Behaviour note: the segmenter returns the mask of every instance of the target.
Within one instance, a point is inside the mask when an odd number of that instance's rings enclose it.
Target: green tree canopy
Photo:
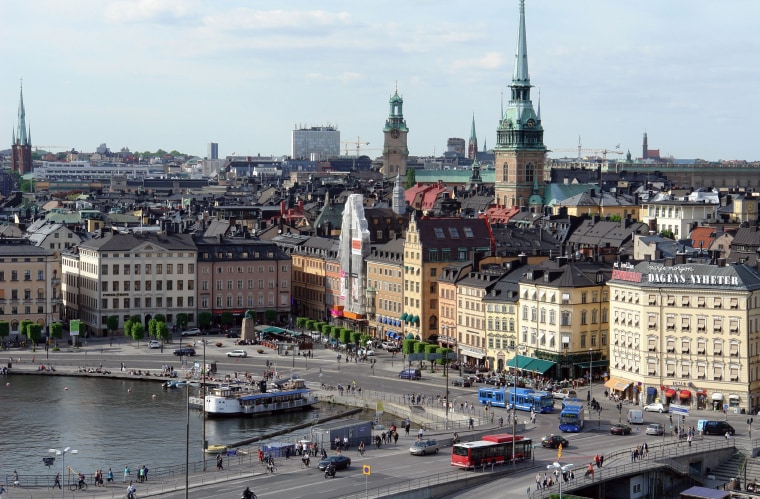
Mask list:
[[[234,322],[234,316],[232,312],[226,311],[224,312],[223,312],[220,319],[222,324],[225,325],[232,325]]]
[[[115,315],[112,315],[107,318],[106,323],[107,329],[112,332],[112,333],[118,329],[119,325],[119,317]]]
[[[406,179],[405,186],[404,184],[405,189],[408,189],[416,185],[416,173],[414,168],[410,167],[406,169]]]
[[[204,311],[199,313],[198,318],[199,327],[205,329],[211,325],[213,317],[211,312]]]
[[[50,337],[59,339],[62,338],[63,330],[63,326],[61,323],[55,322],[57,323],[52,323],[50,326]]]
[[[166,316],[163,314],[159,314],[161,313],[157,314],[153,317],[156,320],[160,322],[167,322]]]
[[[184,330],[187,328],[188,322],[188,315],[185,313],[178,313],[175,318],[175,322],[180,331]]]
[[[265,311],[265,317],[266,321],[270,323],[275,322],[277,318],[277,314],[276,310],[269,309]]]
[[[34,323],[30,320],[26,319],[20,322],[19,327],[19,335],[21,336],[28,337],[27,327],[32,324]]]
[[[4,338],[10,335],[10,323],[7,321],[0,321],[0,338]]]
[[[143,325],[139,323],[134,323],[131,329],[131,337],[138,342],[138,349],[140,340],[144,339],[145,335],[145,329]]]
[[[168,326],[165,322],[158,321],[156,326],[155,335],[156,338],[164,342],[168,340],[170,336],[170,332]]]

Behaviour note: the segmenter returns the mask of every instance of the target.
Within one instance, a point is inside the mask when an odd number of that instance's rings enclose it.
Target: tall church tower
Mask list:
[[[20,101],[19,105],[17,131],[13,134],[12,145],[12,157],[11,166],[13,171],[17,171],[22,175],[33,171],[31,137],[31,130],[26,127],[25,112],[23,100],[23,87],[21,87],[20,94]]]
[[[543,130],[540,117],[534,110],[530,95],[531,88],[528,67],[524,0],[520,0],[520,10],[518,40],[513,77],[510,87],[510,100],[497,127],[497,143],[494,148],[495,160],[495,184],[496,204],[508,207],[528,205],[532,195],[531,209],[540,209],[540,204],[536,204],[536,200],[543,195],[544,171],[546,148],[543,142]]]
[[[403,114],[403,99],[399,96],[397,87],[394,95],[389,99],[390,111],[383,130],[384,134],[383,159],[382,172],[384,177],[395,177],[400,175],[405,177],[409,152],[407,145],[407,140],[408,130]]]
[[[468,159],[476,159],[478,150],[478,143],[475,128],[475,122],[474,113],[473,113],[470,136],[468,144]]]

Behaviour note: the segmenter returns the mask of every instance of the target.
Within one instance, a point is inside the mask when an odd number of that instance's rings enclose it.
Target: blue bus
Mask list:
[[[560,419],[559,428],[562,432],[581,432],[584,426],[585,410],[583,405],[566,405],[561,411],[559,419]]]
[[[485,405],[490,403],[491,406],[497,407],[512,408],[513,404],[518,410],[530,411],[532,410],[537,413],[551,413],[554,409],[554,400],[551,394],[544,392],[537,392],[532,389],[526,388],[480,388],[478,392],[478,399],[480,403]]]

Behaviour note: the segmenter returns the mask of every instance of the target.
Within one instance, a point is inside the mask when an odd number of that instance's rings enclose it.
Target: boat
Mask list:
[[[227,447],[223,445],[209,445],[204,451],[205,453],[210,454],[226,454],[227,450]]]
[[[245,387],[237,385],[223,385],[213,388],[211,393],[204,398],[204,407],[206,414],[210,417],[239,416],[254,416],[306,410],[310,408],[319,401],[317,396],[306,387],[304,379],[292,379],[278,391],[255,392]]]

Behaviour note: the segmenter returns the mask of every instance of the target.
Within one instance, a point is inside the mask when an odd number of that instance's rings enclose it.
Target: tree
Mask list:
[[[166,316],[163,314],[156,314],[153,318],[158,321],[161,322],[167,322]]]
[[[186,329],[187,329],[188,321],[188,315],[185,313],[178,313],[175,318],[175,322],[178,328],[178,330],[182,331]]]
[[[63,332],[63,325],[60,323],[52,323],[50,326],[50,338],[54,338],[58,339],[62,338]]]
[[[36,345],[37,341],[41,338],[42,326],[38,324],[31,323],[27,326],[26,331],[27,336],[32,344],[33,351],[37,350],[36,349]]]
[[[198,318],[199,327],[203,329],[207,329],[211,325],[213,316],[211,312],[205,311],[199,313]]]
[[[220,320],[223,325],[229,326],[233,324],[234,322],[234,317],[232,313],[233,312],[226,311],[221,314]]]
[[[138,349],[139,347],[139,343],[145,336],[145,329],[143,325],[139,323],[134,323],[131,329],[131,337],[138,342]]]
[[[132,333],[132,329],[135,324],[131,319],[128,320],[124,322],[123,328],[124,332],[124,336],[127,337],[131,338],[132,336],[131,331]]]
[[[407,189],[408,189],[415,186],[416,184],[416,176],[415,169],[413,168],[407,168],[406,173],[406,181],[404,186],[406,190]]]
[[[117,329],[118,329],[119,325],[119,317],[115,315],[112,315],[107,318],[106,323],[107,328],[111,333],[112,336]]]
[[[0,321],[0,343],[4,343],[4,338],[8,337],[10,334],[10,323],[7,321]]]
[[[155,333],[155,337],[163,342],[167,342],[170,336],[170,332],[168,326],[165,322],[158,321],[156,327]]]
[[[156,328],[158,323],[159,322],[154,319],[150,319],[148,323],[148,336],[151,337],[155,337],[156,333]]]
[[[428,357],[427,356],[430,354],[435,354],[437,353],[438,345],[434,344],[423,344],[424,346],[424,351],[426,355],[431,364],[431,371],[434,371],[434,366],[436,362],[437,359],[432,359]]]
[[[276,310],[269,309],[265,311],[265,318],[267,322],[271,324],[271,323],[275,322],[277,318],[277,314]]]
[[[29,325],[34,323],[30,320],[26,319],[20,322],[19,327],[19,331],[18,331],[20,336],[26,337],[28,336],[27,329]]]

